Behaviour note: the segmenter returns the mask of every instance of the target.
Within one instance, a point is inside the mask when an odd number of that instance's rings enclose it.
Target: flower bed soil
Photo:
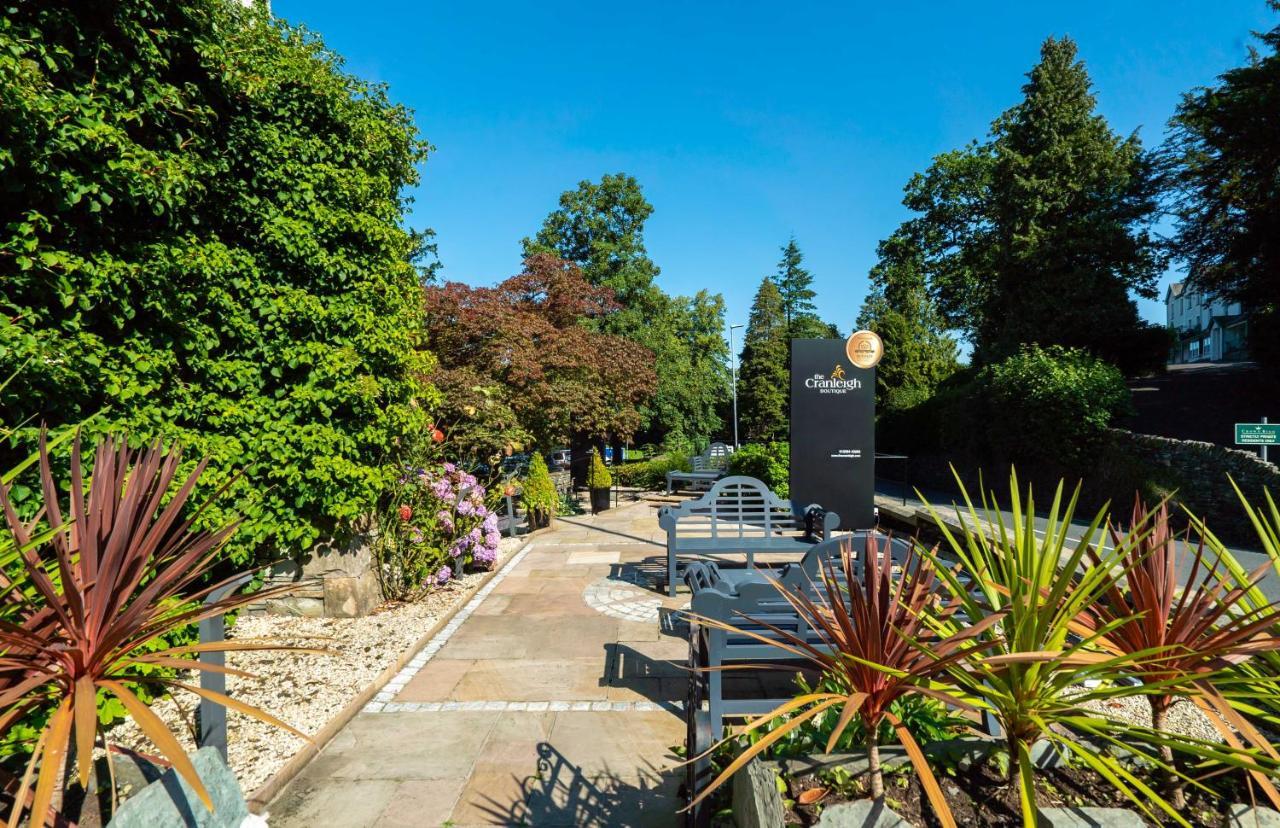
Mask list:
[[[978,763],[966,770],[947,775],[935,769],[940,785],[957,824],[963,826],[1021,825],[1019,789],[989,763]],[[1037,802],[1040,807],[1110,807],[1137,810],[1136,806],[1098,775],[1088,770],[1067,768],[1037,769]],[[1190,823],[1207,828],[1221,828],[1229,824],[1224,812],[1228,803],[1250,800],[1241,775],[1235,775],[1213,780],[1212,784],[1221,797],[1216,798],[1196,789],[1187,790],[1187,807],[1180,812]],[[904,770],[885,775],[885,803],[895,812],[914,826],[940,826],[915,773]],[[829,781],[809,775],[785,779],[788,789],[783,799],[798,803],[805,790],[826,788],[829,793],[812,805],[793,805],[786,815],[786,825],[812,826],[818,822],[823,808],[842,802],[868,797],[870,793],[854,790],[837,793]],[[1145,779],[1156,791],[1161,789],[1156,781]],[[855,789],[862,780],[855,780],[848,786]],[[1171,820],[1164,820],[1159,825],[1177,825]]]

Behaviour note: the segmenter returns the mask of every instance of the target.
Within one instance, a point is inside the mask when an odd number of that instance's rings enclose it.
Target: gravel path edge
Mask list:
[[[507,567],[505,565],[490,572],[466,592],[462,593],[454,605],[437,620],[435,624],[412,645],[405,650],[378,675],[376,679],[358,694],[283,766],[246,799],[250,813],[261,815],[265,813],[269,804],[283,789],[373,698],[397,674],[442,630],[481,589]],[[526,549],[539,531],[526,536],[525,542],[508,558],[507,563],[514,561],[517,555]]]

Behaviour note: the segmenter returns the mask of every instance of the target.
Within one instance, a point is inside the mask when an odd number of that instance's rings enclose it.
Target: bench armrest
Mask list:
[[[694,562],[686,566],[683,578],[691,593],[695,595],[704,590],[714,588],[720,580],[720,574],[719,567],[713,562]]]
[[[836,512],[828,510],[817,504],[811,504],[803,510],[803,516],[805,523],[805,539],[813,539],[816,535],[819,541],[826,541],[840,526],[840,517]]]

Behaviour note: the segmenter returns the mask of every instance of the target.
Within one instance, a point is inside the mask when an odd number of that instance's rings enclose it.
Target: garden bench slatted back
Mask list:
[[[705,495],[676,506],[664,507],[659,514],[659,524],[667,534],[667,579],[670,595],[676,595],[680,554],[713,557],[746,555],[747,567],[754,566],[755,552],[805,553],[815,541],[827,538],[839,525],[839,516],[814,504],[799,508],[791,501],[782,499],[768,489],[762,481],[747,476],[732,476],[720,479]]]
[[[819,648],[823,642],[778,590],[779,585],[792,593],[805,593],[814,601],[827,601],[822,571],[829,561],[838,582],[845,587],[840,550],[851,544],[857,563],[865,553],[869,532],[861,531],[813,544],[800,562],[787,565],[771,582],[760,573],[718,573],[714,565],[693,564],[686,578],[695,589],[690,609],[694,615],[714,620],[770,638],[777,638],[764,624],[782,629]],[[734,664],[788,661],[788,657],[779,649],[754,638],[693,621],[690,632],[691,666],[712,667]],[[724,700],[721,670],[710,670],[693,676],[692,682],[705,681],[713,732],[718,733],[725,716],[758,715],[779,706],[785,699]],[[877,534],[878,541],[891,544],[893,560],[900,565],[908,558],[910,542]],[[855,577],[861,574],[861,566],[855,567]]]
[[[725,475],[730,457],[734,451],[724,443],[717,442],[711,444],[707,450],[691,459],[692,472],[668,471],[665,476],[666,480],[666,493],[670,494],[679,487],[678,483],[687,483],[689,488],[698,489],[706,488]]]

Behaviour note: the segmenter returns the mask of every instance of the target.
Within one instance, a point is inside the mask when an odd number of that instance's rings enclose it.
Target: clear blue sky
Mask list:
[[[1263,0],[1201,2],[813,3],[706,2],[582,3],[273,0],[275,14],[318,31],[358,75],[389,83],[391,96],[415,110],[418,126],[437,149],[425,165],[411,222],[436,229],[445,278],[489,284],[518,271],[520,238],[534,233],[561,193],[583,179],[621,170],[637,176],[655,210],[645,237],[665,290],[686,295],[704,287],[726,296],[729,321],[744,322],[754,290],[779,259],[779,246],[795,233],[814,276],[821,316],[849,330],[864,296],[877,243],[907,215],[900,203],[902,185],[937,154],[984,135],[992,118],[1012,104],[1045,36],[1069,34],[1079,42],[1102,112],[1121,134],[1137,129],[1148,147],[1159,142],[1180,94],[1245,61],[1251,32],[1276,25]],[[1161,321],[1163,305],[1143,301],[1143,316]]]

